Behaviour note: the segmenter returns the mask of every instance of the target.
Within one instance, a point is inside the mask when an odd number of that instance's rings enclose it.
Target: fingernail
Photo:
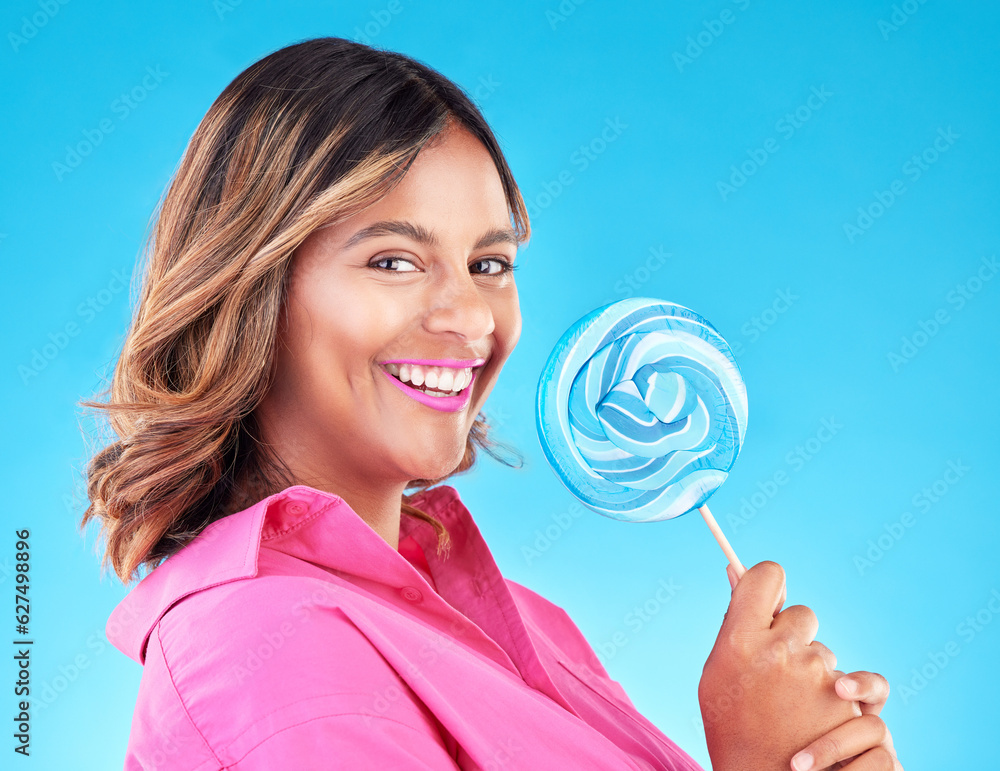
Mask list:
[[[855,680],[850,679],[846,678],[840,681],[844,689],[848,694],[852,696],[856,694],[858,689],[858,685]]]
[[[802,753],[795,756],[792,761],[792,765],[795,771],[808,771],[813,767],[814,759],[810,753]]]
[[[734,591],[737,582],[737,578],[734,570],[731,564],[728,564],[726,568],[728,578],[731,586],[731,590]]]

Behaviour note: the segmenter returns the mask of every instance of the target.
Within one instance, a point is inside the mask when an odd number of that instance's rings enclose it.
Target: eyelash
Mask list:
[[[492,277],[497,277],[512,273],[517,270],[520,266],[512,263],[503,258],[497,257],[491,257],[475,261],[473,264],[492,261],[501,264],[503,268],[499,273],[482,273],[476,274]],[[413,263],[404,257],[390,255],[378,258],[370,263],[369,267],[388,272],[404,272],[402,271],[393,271],[379,266],[380,263],[392,260],[398,260]]]

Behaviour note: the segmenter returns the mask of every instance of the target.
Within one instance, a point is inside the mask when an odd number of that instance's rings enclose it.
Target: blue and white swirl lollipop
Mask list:
[[[649,298],[630,298],[598,308],[575,323],[558,341],[540,377],[537,393],[537,430],[546,457],[561,480],[582,503],[597,513],[623,521],[646,522],[673,518],[698,508],[740,576],[745,571],[705,504],[725,480],[738,455],[746,433],[748,409],[745,384],[729,344],[708,321],[684,306]]]

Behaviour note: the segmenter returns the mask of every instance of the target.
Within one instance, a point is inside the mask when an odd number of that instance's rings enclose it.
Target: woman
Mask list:
[[[153,567],[108,619],[111,642],[144,666],[125,767],[175,769],[454,768],[697,769],[697,764],[637,711],[562,609],[502,576],[455,488],[436,484],[473,466],[477,448],[492,451],[481,410],[522,330],[514,271],[517,247],[530,236],[524,203],[495,139],[480,113],[457,86],[417,61],[341,39],[325,37],[285,48],[252,65],[226,88],[197,129],[159,212],[136,314],[117,367],[108,403],[85,403],[108,411],[118,437],[89,464],[90,517],[101,519],[108,562],[125,582]],[[699,692],[714,769],[788,769],[798,750],[797,769],[823,768],[854,757],[849,769],[900,768],[879,712],[888,690],[878,674],[852,673],[855,691],[842,690],[832,653],[813,640],[816,617],[802,605],[781,611],[785,577],[775,563],[760,563],[739,580]]]

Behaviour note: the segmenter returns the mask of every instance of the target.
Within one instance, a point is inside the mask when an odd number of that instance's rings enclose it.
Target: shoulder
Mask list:
[[[156,712],[158,704],[180,703],[185,723],[189,723],[225,767],[250,753],[259,756],[264,745],[282,746],[291,737],[318,731],[334,742],[353,736],[360,741],[365,733],[389,730],[435,737],[433,718],[398,674],[350,618],[351,590],[334,583],[305,576],[267,575],[212,587],[182,599],[163,616],[151,635],[145,677],[148,681],[144,704],[142,693],[136,711]],[[338,728],[333,732],[327,724],[334,720]]]
[[[304,576],[266,575],[209,588],[184,598],[166,613],[157,626],[156,636],[166,661],[178,671],[178,688],[210,680],[215,689],[237,688],[255,691],[275,689],[291,690],[300,677],[304,688],[315,676],[309,670],[322,661],[339,675],[341,685],[351,685],[342,678],[363,674],[370,679],[371,667],[378,668],[382,659],[343,609],[354,602],[351,590],[339,584]],[[278,678],[272,666],[263,666],[267,661],[280,662],[284,670]],[[350,658],[357,665],[368,663],[369,668],[337,666]]]

